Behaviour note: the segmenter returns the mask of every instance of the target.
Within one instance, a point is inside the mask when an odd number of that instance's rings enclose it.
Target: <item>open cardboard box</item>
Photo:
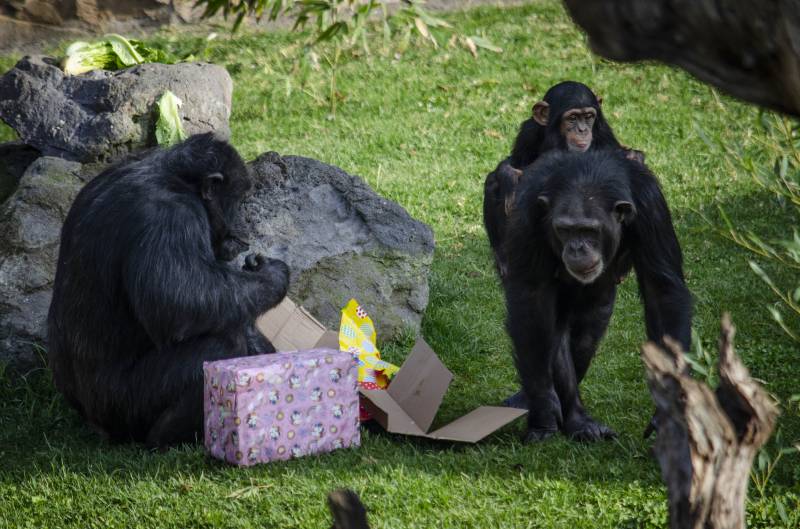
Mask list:
[[[256,321],[256,325],[259,330],[273,345],[278,352],[285,352],[318,348],[324,348],[339,349],[338,332],[329,330],[302,307],[297,305],[286,296],[281,303],[269,311],[261,315]]]
[[[360,390],[366,408],[380,425],[389,432],[440,440],[475,443],[514,420],[526,414],[526,410],[505,407],[483,406],[434,431],[429,431],[453,376],[426,342],[420,337],[400,369],[392,380],[387,390]],[[257,327],[273,344],[278,351],[290,351],[320,347],[339,348],[338,332],[327,329],[304,309],[285,297],[283,302],[257,319]]]

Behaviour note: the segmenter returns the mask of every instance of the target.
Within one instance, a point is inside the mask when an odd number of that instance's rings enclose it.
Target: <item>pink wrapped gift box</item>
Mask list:
[[[335,449],[360,445],[357,378],[357,364],[351,354],[330,349],[313,349],[305,351],[253,356],[204,363],[205,388],[204,393],[205,447],[215,457],[242,466],[331,451]]]

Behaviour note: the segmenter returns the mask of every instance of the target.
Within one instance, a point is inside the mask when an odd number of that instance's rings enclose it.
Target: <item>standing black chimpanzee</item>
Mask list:
[[[509,272],[504,282],[508,311],[507,328],[514,346],[514,357],[529,410],[526,441],[541,440],[560,430],[574,439],[595,440],[615,435],[612,430],[592,419],[585,411],[578,390],[608,324],[615,302],[617,278],[634,268],[644,306],[647,338],[661,344],[665,335],[677,339],[687,351],[690,339],[691,299],[684,281],[681,250],[672,224],[670,212],[655,177],[644,164],[628,159],[622,150],[614,149],[580,153],[554,151],[546,154],[525,170],[509,222],[504,250]]]
[[[271,344],[254,328],[255,318],[284,299],[290,274],[285,263],[250,254],[242,271],[225,264],[242,248],[229,228],[252,183],[243,161],[232,146],[210,134],[197,135],[168,150],[154,150],[107,169],[80,191],[64,223],[48,325],[49,360],[56,386],[89,423],[112,441],[139,441],[156,448],[194,440],[202,434],[202,361],[275,351]]]
[[[508,216],[514,200],[514,193],[523,170],[545,152],[555,149],[584,152],[590,149],[613,148],[624,149],[628,156],[644,163],[643,152],[625,148],[617,141],[611,128],[603,117],[600,101],[587,85],[573,81],[565,81],[551,87],[546,93],[543,101],[536,102],[532,109],[532,116],[522,123],[510,156],[501,162],[494,171],[487,175],[484,188],[484,223],[493,252],[497,269],[501,279],[506,276],[507,264],[501,253]]]

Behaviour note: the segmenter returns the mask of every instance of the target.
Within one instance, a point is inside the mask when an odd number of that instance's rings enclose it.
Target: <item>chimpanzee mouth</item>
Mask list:
[[[573,150],[577,152],[586,152],[589,148],[591,143],[587,142],[577,142],[573,144]]]
[[[568,151],[573,152],[586,152],[590,147],[592,142],[593,141],[589,138],[578,139],[573,137],[567,137],[566,140],[566,146]]]
[[[566,267],[568,272],[576,279],[583,284],[589,284],[596,280],[601,274],[603,269],[602,264],[602,259],[590,267],[579,271],[574,270],[569,267]]]

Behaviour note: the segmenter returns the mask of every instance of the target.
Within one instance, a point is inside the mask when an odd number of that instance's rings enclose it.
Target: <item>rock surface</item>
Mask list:
[[[51,297],[57,257],[61,227],[72,202],[85,181],[81,164],[52,157],[42,157],[33,162],[24,173],[15,191],[0,207],[0,362],[9,362],[20,367],[38,365],[40,354],[37,344],[44,344],[46,317]]]
[[[9,142],[0,144],[0,205],[4,202],[16,189],[22,176],[27,168],[40,154],[37,150],[20,142]]]
[[[97,70],[80,76],[66,76],[53,59],[40,56],[29,56],[19,61],[16,66],[0,78],[0,118],[13,128],[23,142],[36,148],[43,154],[81,162],[114,161],[129,153],[155,144],[156,102],[166,89],[171,91],[183,101],[180,111],[186,133],[190,135],[214,130],[225,137],[229,136],[228,122],[231,108],[232,80],[224,67],[203,63],[145,64],[114,72]]]
[[[435,247],[431,228],[409,216],[401,206],[378,195],[361,179],[329,165],[311,159],[267,153],[249,164],[257,181],[256,191],[243,204],[241,222],[250,243],[250,251],[285,260],[292,270],[292,283],[289,295],[330,328],[338,328],[341,309],[352,296],[364,305],[375,320],[380,340],[390,339],[405,331],[417,332],[428,301],[428,275]],[[19,370],[41,364],[39,345],[45,345],[47,316],[57,260],[61,226],[78,190],[92,177],[102,170],[103,165],[87,165],[50,156],[36,159],[23,174],[13,193],[0,206],[0,363],[8,363]],[[241,255],[236,266],[241,266],[245,254]]]
[[[370,313],[376,324],[379,339],[389,339],[408,329],[417,333],[428,302],[428,275],[434,252],[433,232],[428,226],[412,218],[401,206],[378,195],[359,177],[350,175],[338,168],[307,158],[291,156],[281,157],[269,152],[250,164],[259,187],[243,206],[243,222],[250,241],[250,250],[286,261],[293,273],[289,296],[330,328],[338,329],[342,309],[350,298],[356,298]]]

